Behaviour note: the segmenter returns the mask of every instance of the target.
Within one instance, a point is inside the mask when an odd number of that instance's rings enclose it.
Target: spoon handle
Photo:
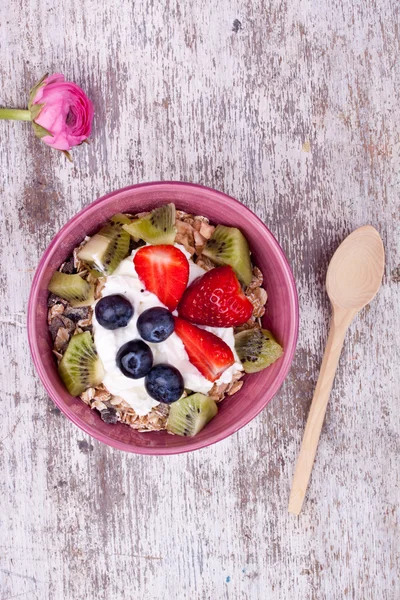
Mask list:
[[[312,401],[310,410],[294,475],[288,509],[290,513],[298,515],[301,510],[311,473],[331,390],[342,348],[347,329],[354,315],[346,311],[342,311],[333,315],[329,334],[319,376]]]

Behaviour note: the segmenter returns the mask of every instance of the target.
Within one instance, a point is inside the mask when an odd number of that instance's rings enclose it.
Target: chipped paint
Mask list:
[[[334,3],[272,0],[122,1],[69,0],[48,2],[9,0],[1,10],[1,105],[23,106],[30,86],[47,70],[62,72],[82,86],[95,103],[96,113],[91,145],[75,149],[73,165],[33,137],[28,124],[0,122],[0,254],[0,383],[1,387],[0,454],[0,599],[38,600],[189,600],[368,600],[400,598],[398,557],[400,416],[396,365],[400,364],[399,333],[400,313],[398,273],[399,263],[400,119],[399,3],[393,0],[338,0]],[[51,403],[32,368],[23,323],[31,280],[40,257],[57,230],[82,207],[107,191],[138,182],[161,179],[193,181],[224,190],[254,210],[278,238],[292,264],[299,291],[301,318],[298,349],[290,375],[273,401],[252,423],[226,441],[192,454],[167,457],[130,456],[101,445],[81,432]],[[286,513],[290,484],[327,334],[330,307],[324,289],[325,271],[334,249],[351,230],[367,222],[377,226],[384,240],[388,262],[383,287],[369,309],[362,312],[350,328],[336,379],[304,509],[298,520]],[[308,141],[311,152],[301,151]]]

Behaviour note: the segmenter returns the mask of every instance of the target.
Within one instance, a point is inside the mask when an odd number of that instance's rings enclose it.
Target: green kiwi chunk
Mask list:
[[[203,250],[203,254],[219,265],[230,265],[234,270],[238,278],[244,285],[248,286],[252,279],[252,270],[249,247],[246,239],[239,229],[222,225],[217,225],[210,239]]]
[[[129,252],[130,236],[123,228],[131,222],[129,218],[122,214],[117,214],[97,233],[84,245],[78,253],[78,258],[83,261],[93,275],[98,277],[111,275],[121,261],[128,256]]]
[[[283,349],[274,338],[270,331],[256,328],[243,331],[235,335],[235,349],[242,363],[246,373],[254,373],[262,370],[269,366],[283,355]]]
[[[94,301],[94,285],[87,282],[79,274],[67,274],[56,271],[52,277],[48,286],[48,290],[52,293],[67,301],[74,307],[90,306]]]
[[[104,375],[104,369],[101,361],[97,354],[91,333],[89,331],[72,336],[70,341],[61,361],[58,368],[62,380],[69,393],[73,396],[78,396],[88,388],[98,385],[102,382]]]
[[[183,436],[194,436],[201,431],[208,422],[217,414],[218,410],[217,405],[213,399],[200,393],[196,393],[182,398],[171,404],[167,424],[167,430],[171,433]]]
[[[136,241],[140,239],[150,244],[156,245],[167,244],[174,244],[176,233],[175,220],[176,222],[176,211],[174,203],[170,203],[159,207],[155,209],[148,215],[132,222],[128,225],[124,225],[123,229],[131,235]]]

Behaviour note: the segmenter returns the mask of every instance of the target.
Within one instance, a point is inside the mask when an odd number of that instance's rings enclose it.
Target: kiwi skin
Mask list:
[[[174,244],[176,233],[175,221],[176,219],[176,211],[174,203],[170,203],[159,207],[155,209],[148,215],[130,223],[129,225],[124,225],[123,229],[131,235],[136,241],[141,239],[148,243],[155,245],[168,244]]]
[[[89,283],[77,274],[67,274],[56,271],[52,277],[48,286],[48,290],[52,293],[61,298],[68,301],[73,307],[77,307],[90,306],[94,301],[94,285]]]
[[[217,405],[213,399],[200,393],[195,393],[188,396],[181,398],[177,401],[171,404],[170,411],[167,423],[167,432],[178,435],[192,437],[199,433],[210,420],[217,414],[218,410]]]
[[[78,396],[88,388],[97,386],[102,382],[104,375],[104,369],[101,361],[97,354],[91,333],[86,332],[72,336],[72,337],[58,367],[60,376],[68,392],[73,396]]]
[[[245,286],[249,285],[252,279],[252,270],[249,247],[246,238],[239,229],[222,225],[217,225],[210,239],[203,250],[203,254],[219,265],[230,265],[234,270],[238,278]]]
[[[283,355],[283,349],[275,339],[270,331],[256,328],[243,331],[235,335],[235,349],[243,365],[245,373],[256,373],[266,368],[272,364]]]
[[[78,253],[78,258],[83,261],[93,276],[98,277],[111,275],[122,260],[127,257],[129,253],[130,239],[129,234],[122,228],[131,222],[129,218],[122,214],[117,214],[112,217],[110,221],[85,244]]]

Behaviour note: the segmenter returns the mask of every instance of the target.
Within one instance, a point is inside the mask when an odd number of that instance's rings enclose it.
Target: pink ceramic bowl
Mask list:
[[[268,403],[280,387],[290,368],[296,345],[298,329],[298,300],[293,276],[284,254],[276,239],[258,217],[236,200],[218,191],[197,185],[174,182],[159,182],[135,185],[109,194],[95,201],[69,221],[54,238],[41,260],[35,275],[30,295],[28,310],[28,337],[33,360],[39,375],[50,397],[65,415],[83,430],[98,440],[118,449],[141,454],[162,455],[192,451],[220,441],[238,430],[254,418]],[[127,212],[134,213],[149,210],[172,200],[179,209],[206,216],[213,222],[239,227],[249,242],[255,264],[263,271],[264,285],[268,293],[267,311],[263,321],[264,326],[271,329],[284,348],[284,356],[265,371],[247,376],[241,391],[220,403],[218,415],[194,438],[174,436],[164,432],[139,433],[122,424],[110,425],[103,422],[97,412],[91,409],[80,400],[69,395],[60,380],[52,352],[52,345],[47,325],[47,286],[53,273],[85,236],[95,233],[104,222],[117,212]]]

